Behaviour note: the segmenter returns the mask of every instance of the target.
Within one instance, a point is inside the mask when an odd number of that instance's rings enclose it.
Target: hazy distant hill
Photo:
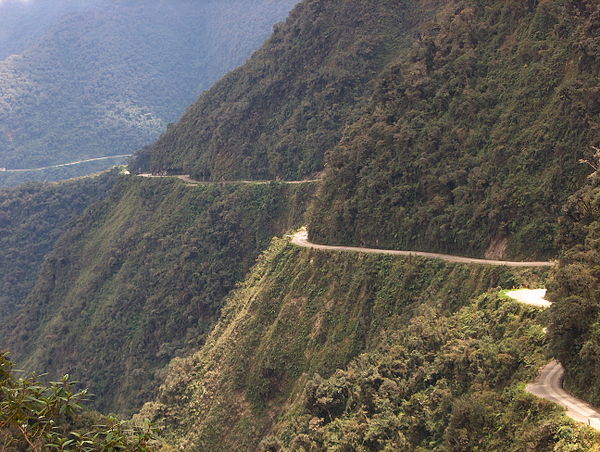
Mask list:
[[[65,14],[87,8],[100,2],[99,0],[37,0],[33,1],[13,0],[2,0],[0,4],[0,60],[12,54],[20,53],[32,44],[47,31],[50,26]]]
[[[166,2],[154,0],[143,2],[101,0],[78,12],[70,12],[54,23],[35,43],[18,55],[12,55],[0,62],[0,167],[25,168],[100,156],[128,153],[153,140],[169,123],[177,120],[186,106],[228,70],[243,62],[270,33],[273,24],[284,18],[296,0],[263,0],[191,1],[185,0]],[[20,16],[13,11],[13,19],[3,34],[5,44],[20,21],[27,23],[50,6],[42,1],[36,14],[30,11]],[[59,2],[58,10],[69,11],[68,2]],[[26,27],[23,40],[36,34]],[[0,51],[11,54],[11,49],[4,44]],[[25,9],[26,5],[14,4],[14,8]]]

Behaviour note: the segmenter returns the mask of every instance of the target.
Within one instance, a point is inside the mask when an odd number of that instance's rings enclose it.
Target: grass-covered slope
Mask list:
[[[31,168],[95,157],[130,153],[157,138],[170,122],[176,121],[191,102],[225,73],[243,62],[268,36],[274,24],[284,18],[297,0],[236,0],[120,1],[98,0],[94,4],[60,18],[37,41],[22,52],[0,61],[0,167],[15,168]],[[38,8],[52,7],[42,1]]]
[[[239,178],[298,179],[322,170],[324,152],[336,144],[344,126],[355,118],[357,106],[371,90],[370,83],[392,55],[404,49],[414,21],[412,2],[383,0],[305,0],[293,10],[285,24],[276,27],[270,39],[245,65],[229,74],[190,107],[180,122],[168,130],[152,148],[138,155],[137,167],[158,170],[172,169],[194,174],[198,177],[235,179]]]
[[[434,260],[304,250],[291,245],[285,240],[276,240],[245,281],[228,299],[221,318],[202,349],[190,357],[175,360],[171,365],[157,401],[145,405],[141,415],[154,417],[164,428],[167,438],[184,450],[354,451],[399,450],[545,450],[562,443],[590,445],[592,436],[572,428],[559,410],[526,394],[522,383],[533,378],[544,361],[545,340],[542,328],[537,322],[537,310],[504,299],[494,290],[479,297],[490,288],[541,283],[545,275],[499,267],[457,265]]]
[[[29,184],[13,189],[0,189],[0,323],[17,310],[33,286],[44,258],[52,249],[57,239],[68,227],[70,221],[82,214],[84,210],[96,201],[106,196],[117,175],[113,173],[59,184]]]
[[[374,96],[361,118],[347,129],[343,140],[329,155],[324,181],[309,229],[314,240],[332,244],[363,244],[391,248],[430,250],[482,256],[530,259],[552,256],[556,221],[565,199],[583,183],[585,172],[576,162],[594,144],[600,142],[600,3],[593,1],[483,1],[455,0],[440,4],[435,21],[423,22],[419,36],[411,42],[408,54],[390,64],[378,81]]]
[[[12,351],[19,366],[49,374],[50,379],[68,373],[97,395],[94,406],[104,411],[131,412],[150,397],[160,382],[162,368],[174,357],[200,346],[216,320],[225,296],[244,275],[273,236],[302,224],[305,205],[314,188],[311,184],[295,185],[190,186],[175,180],[152,180],[125,176],[107,199],[97,204],[74,223],[58,242],[44,263],[35,286],[18,315],[0,334],[2,346]]]

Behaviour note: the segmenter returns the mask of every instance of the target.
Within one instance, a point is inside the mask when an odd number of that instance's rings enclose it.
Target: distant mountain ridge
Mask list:
[[[169,123],[177,120],[188,104],[226,72],[243,62],[268,36],[273,24],[284,18],[297,0],[228,0],[221,2],[210,0],[200,2],[185,0],[175,2],[122,0],[117,2],[97,0],[84,10],[70,12],[48,27],[45,33],[24,51],[0,61],[0,167],[15,168],[36,167],[88,158],[130,153],[155,139]]]

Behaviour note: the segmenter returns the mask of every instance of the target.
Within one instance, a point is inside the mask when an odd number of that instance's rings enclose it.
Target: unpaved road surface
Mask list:
[[[383,254],[401,256],[418,256],[437,259],[457,263],[491,265],[517,267],[543,267],[552,266],[553,262],[519,262],[481,259],[427,252],[379,249],[359,247],[341,246],[336,246],[316,244],[308,241],[308,236],[307,231],[303,230],[293,235],[292,241],[295,245],[307,248],[351,252],[358,252],[376,254]]]
[[[553,304],[544,298],[546,294],[546,289],[520,289],[507,292],[506,291],[506,295],[522,303],[545,308],[549,307]]]
[[[558,361],[554,360],[542,368],[539,376],[534,383],[527,385],[527,391],[537,396],[558,404],[566,408],[568,416],[577,421],[585,423],[595,429],[600,431],[600,412],[585,402],[574,397],[563,389],[564,368]]]
[[[23,169],[7,169],[1,172],[9,173],[24,172],[34,172],[39,171],[70,166],[77,165],[85,163],[99,161],[112,159],[123,158],[131,156],[131,154],[124,155],[118,155],[101,157],[88,159],[72,162],[66,163],[37,168]]]
[[[227,180],[221,181],[217,180],[213,181],[194,180],[190,175],[157,175],[146,173],[136,175],[139,177],[152,178],[176,178],[188,184],[192,185],[215,184],[254,184],[258,185],[265,184],[269,184],[273,182],[278,183],[282,183],[291,185],[320,182],[320,179],[302,180],[289,181],[283,180],[278,181],[276,180]]]
[[[600,431],[600,412],[585,402],[576,398],[563,389],[564,369],[560,362],[553,360],[543,368],[534,383],[527,385],[526,390],[531,393],[537,396],[558,404],[566,408],[568,416],[577,421],[585,423],[595,429]],[[552,303],[545,299],[546,289],[521,289],[507,292],[506,295],[522,303],[544,308],[549,307]]]

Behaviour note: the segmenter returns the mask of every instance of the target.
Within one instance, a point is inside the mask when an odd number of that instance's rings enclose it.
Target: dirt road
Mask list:
[[[34,172],[63,167],[71,166],[91,162],[113,159],[129,157],[132,154],[127,154],[125,155],[118,155],[101,157],[88,159],[72,162],[61,164],[37,168],[21,169],[7,169],[1,172],[9,173],[26,172]]]
[[[552,266],[553,262],[519,262],[481,259],[427,252],[394,250],[344,246],[336,246],[316,244],[308,241],[307,230],[303,230],[292,236],[292,241],[295,245],[307,248],[349,252],[357,252],[377,254],[384,254],[400,256],[420,256],[429,258],[440,259],[448,262],[473,264],[519,267],[543,267]]]
[[[138,177],[153,178],[176,178],[190,185],[219,184],[253,184],[257,185],[268,184],[275,182],[293,185],[309,183],[315,183],[320,181],[320,179],[300,180],[287,181],[285,180],[231,180],[221,181],[217,180],[213,181],[204,181],[192,179],[190,175],[156,175],[148,173],[137,174]]]

